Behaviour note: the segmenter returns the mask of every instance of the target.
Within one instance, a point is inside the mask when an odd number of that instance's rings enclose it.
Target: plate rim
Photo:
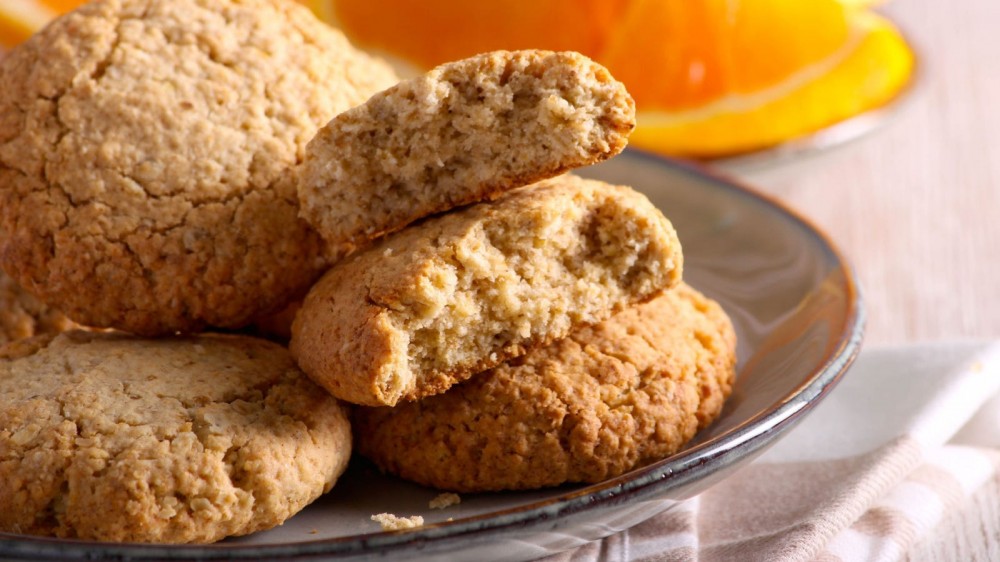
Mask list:
[[[741,450],[748,454],[761,452],[819,402],[841,379],[860,351],[864,333],[866,311],[856,273],[847,259],[824,231],[778,198],[697,163],[669,158],[631,147],[618,158],[633,158],[708,182],[723,190],[753,201],[797,224],[801,231],[813,237],[841,272],[846,292],[845,325],[823,358],[795,386],[784,392],[776,407],[762,410],[728,431],[664,459],[599,483],[581,486],[552,498],[449,522],[431,523],[413,530],[387,531],[282,544],[241,544],[173,545],[134,543],[104,543],[82,540],[0,533],[0,555],[33,558],[43,557],[84,558],[101,555],[141,560],[153,558],[193,559],[262,559],[307,557],[319,555],[332,557],[382,553],[458,538],[489,531],[498,532],[529,524],[538,519],[557,520],[579,512],[606,506],[628,494],[630,501],[671,491],[698,477],[697,469],[710,460]]]

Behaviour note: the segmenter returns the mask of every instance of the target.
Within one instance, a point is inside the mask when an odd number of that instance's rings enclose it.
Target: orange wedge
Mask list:
[[[13,47],[29,37],[58,15],[65,13],[84,3],[84,0],[3,0],[0,4],[0,46],[7,48]]]
[[[314,11],[331,23],[341,26],[355,43],[423,69],[488,50],[532,48],[577,50],[606,65],[628,88],[637,101],[638,127],[631,140],[635,145],[667,154],[700,157],[714,157],[756,150],[802,136],[893,100],[906,85],[913,71],[913,54],[893,24],[868,9],[877,0],[537,0],[530,3],[517,0],[470,2],[463,0],[308,0]]]
[[[600,58],[629,88],[637,102],[639,125],[631,140],[635,145],[667,154],[709,157],[740,153],[771,146],[813,132],[891,101],[907,84],[914,67],[910,49],[890,22],[872,12],[853,8],[834,0],[741,0],[723,17],[718,16],[727,1],[719,0],[695,3],[665,0],[638,0]],[[695,21],[710,38],[685,32],[682,21]],[[657,33],[648,26],[648,21],[669,21]],[[674,39],[656,42],[656,36]],[[637,45],[645,46],[637,56]]]

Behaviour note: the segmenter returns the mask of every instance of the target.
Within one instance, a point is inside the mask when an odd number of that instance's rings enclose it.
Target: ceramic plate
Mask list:
[[[829,392],[850,365],[860,347],[864,314],[852,271],[824,235],[778,203],[748,189],[694,168],[630,150],[613,160],[585,171],[585,175],[632,186],[645,192],[675,224],[684,248],[686,281],[721,303],[734,320],[739,339],[737,383],[720,419],[675,456],[596,485],[571,486],[529,493],[464,494],[460,504],[440,511],[427,509],[437,492],[381,475],[363,461],[356,461],[333,491],[279,528],[209,546],[110,545],[0,534],[0,557],[78,559],[109,556],[134,560],[199,558],[304,559],[341,557],[432,558],[447,555],[449,559],[508,560],[528,559],[571,548],[635,525],[706,489],[773,443]],[[426,526],[412,531],[382,532],[369,516],[380,512],[425,516]]]

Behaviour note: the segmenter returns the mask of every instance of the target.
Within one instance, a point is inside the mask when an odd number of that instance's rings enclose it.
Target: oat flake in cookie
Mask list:
[[[290,0],[98,0],[64,16],[9,53],[0,65],[0,260],[22,286],[81,323],[150,335],[201,329],[206,326],[240,327],[257,315],[278,309],[292,296],[305,290],[323,268],[319,238],[300,219],[291,171],[315,132],[335,115],[396,82],[390,67],[352,48],[341,33],[318,21],[306,8]]]
[[[673,454],[718,416],[732,389],[736,356],[733,326],[720,306],[684,284],[649,302],[624,311],[597,326],[577,330],[567,338],[478,375],[443,394],[392,408],[354,408],[356,449],[388,472],[430,487],[463,492],[540,488],[571,482],[598,482]]]
[[[21,340],[0,349],[0,531],[104,541],[175,543],[206,543],[279,525],[330,488],[347,465],[351,447],[349,423],[344,408],[299,372],[284,348],[266,341],[240,336],[205,336],[151,340],[118,334],[70,331],[54,337]]]

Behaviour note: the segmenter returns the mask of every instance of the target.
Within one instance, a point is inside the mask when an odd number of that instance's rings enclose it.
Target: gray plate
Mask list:
[[[442,510],[428,510],[428,503],[438,492],[381,475],[361,460],[355,462],[333,491],[277,529],[208,546],[161,546],[95,543],[0,534],[0,557],[75,559],[91,558],[146,559],[312,559],[342,557],[431,558],[447,553],[449,559],[488,560],[522,560],[563,550],[618,532],[664,511],[711,486],[774,442],[828,393],[854,359],[860,349],[864,315],[853,273],[827,238],[807,222],[773,200],[702,170],[630,150],[618,158],[584,171],[584,175],[633,186],[642,191],[674,222],[685,250],[685,280],[722,304],[734,321],[738,334],[738,377],[734,392],[719,420],[678,455],[596,485],[572,486],[536,492],[463,495],[461,504]],[[382,532],[369,516],[381,512],[425,516],[426,526],[412,531]]]

